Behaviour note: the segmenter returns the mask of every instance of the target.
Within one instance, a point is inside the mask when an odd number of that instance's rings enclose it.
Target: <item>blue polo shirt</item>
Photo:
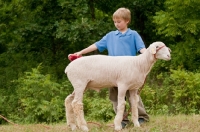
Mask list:
[[[112,31],[107,34],[99,41],[95,43],[95,44],[100,52],[102,52],[107,49],[108,51],[108,55],[111,56],[135,56],[137,52],[141,50],[143,48],[145,48],[144,42],[143,41],[139,34],[135,31],[128,28],[128,30],[124,33],[123,34],[117,30],[116,31]]]

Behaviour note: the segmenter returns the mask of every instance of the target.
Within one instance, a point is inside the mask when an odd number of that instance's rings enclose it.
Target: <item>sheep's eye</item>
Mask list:
[[[156,46],[156,48],[159,48],[159,46]]]

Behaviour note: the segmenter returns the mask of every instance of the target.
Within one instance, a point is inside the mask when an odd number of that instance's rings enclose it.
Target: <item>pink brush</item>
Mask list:
[[[69,54],[68,57],[69,60],[72,61],[76,59],[82,57],[75,54]]]

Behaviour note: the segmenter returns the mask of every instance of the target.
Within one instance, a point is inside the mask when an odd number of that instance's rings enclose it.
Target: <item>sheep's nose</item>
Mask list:
[[[171,59],[171,55],[168,54],[167,56],[170,60]]]

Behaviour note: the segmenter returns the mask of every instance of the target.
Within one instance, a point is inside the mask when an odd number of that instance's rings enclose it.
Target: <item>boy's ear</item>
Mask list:
[[[128,20],[126,20],[126,23],[129,24],[131,22]]]

